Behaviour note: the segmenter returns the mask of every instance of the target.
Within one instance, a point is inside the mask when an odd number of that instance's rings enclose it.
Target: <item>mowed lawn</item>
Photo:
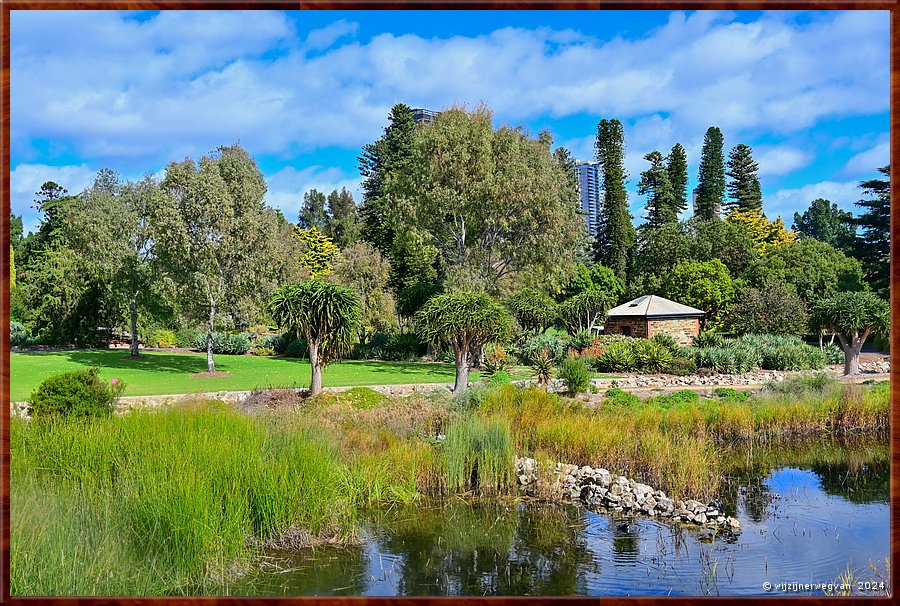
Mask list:
[[[311,366],[306,359],[215,355],[216,371],[232,373],[227,377],[199,378],[191,375],[206,371],[206,353],[192,353],[142,352],[138,360],[127,359],[128,350],[76,350],[59,352],[13,353],[10,357],[10,396],[12,401],[26,401],[32,392],[44,379],[53,374],[95,366],[102,368],[101,376],[105,379],[118,378],[126,383],[125,395],[148,395],[247,390],[258,388],[285,387],[309,387]],[[341,361],[325,367],[324,386],[354,386],[423,383],[452,383],[455,377],[453,365],[439,363],[367,361]],[[478,380],[480,374],[472,372],[469,380]]]

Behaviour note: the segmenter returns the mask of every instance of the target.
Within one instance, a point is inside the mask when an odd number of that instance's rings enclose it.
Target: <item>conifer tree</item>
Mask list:
[[[669,173],[665,164],[665,160],[660,152],[654,150],[643,157],[650,163],[650,167],[641,173],[641,179],[638,185],[638,194],[648,196],[646,207],[648,212],[646,218],[650,227],[658,227],[668,223],[677,221],[677,200],[669,178]]]
[[[699,180],[696,200],[693,214],[701,220],[719,219],[724,196],[725,188],[724,138],[719,127],[710,127],[705,134],[699,169]]]
[[[595,243],[595,259],[613,270],[619,279],[626,281],[628,259],[635,240],[635,231],[628,205],[627,192],[625,188],[626,174],[624,167],[625,146],[623,126],[618,119],[604,119],[599,122],[595,147],[598,161],[603,174],[604,198]]]
[[[687,209],[687,200],[688,168],[686,152],[684,148],[680,143],[676,143],[671,150],[667,158],[666,168],[675,198],[676,210],[676,214]]]
[[[738,144],[731,151],[729,155],[727,175],[730,180],[726,186],[731,199],[725,202],[726,209],[730,212],[736,210],[744,212],[762,210],[762,197],[758,173],[759,167],[757,162],[753,160],[751,147],[744,144]]]

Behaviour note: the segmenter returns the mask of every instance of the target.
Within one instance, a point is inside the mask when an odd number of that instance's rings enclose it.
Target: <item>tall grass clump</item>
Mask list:
[[[452,491],[473,490],[483,494],[496,494],[508,489],[511,485],[514,458],[515,454],[509,425],[504,419],[494,416],[462,416],[452,422],[442,444],[447,486]]]

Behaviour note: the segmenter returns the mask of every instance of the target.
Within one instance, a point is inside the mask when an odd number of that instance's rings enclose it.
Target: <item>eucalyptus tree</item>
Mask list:
[[[859,372],[859,361],[861,349],[868,337],[875,333],[886,335],[889,330],[889,320],[890,310],[887,302],[870,292],[842,292],[820,300],[812,306],[812,324],[818,328],[829,330],[838,336],[845,358],[844,375],[856,374]]]
[[[269,302],[269,310],[280,328],[296,336],[303,336],[307,339],[311,371],[310,394],[314,396],[322,391],[323,369],[331,362],[350,352],[362,320],[362,312],[358,295],[350,289],[316,279],[312,279],[296,284],[289,284],[275,290]]]
[[[168,164],[161,186],[165,194],[154,215],[156,230],[156,254],[179,289],[179,298],[183,312],[205,321],[207,326],[207,370],[215,373],[212,338],[217,322],[228,316],[244,314],[261,306],[265,291],[273,285],[274,275],[278,270],[279,219],[277,213],[262,202],[267,188],[263,176],[256,164],[239,145],[218,148],[213,154],[203,157],[196,163],[190,159]]]
[[[512,327],[512,319],[507,310],[486,294],[463,291],[432,296],[416,314],[414,320],[417,332],[422,340],[437,346],[443,344],[451,346],[455,356],[456,373],[454,392],[462,392],[467,388],[471,353],[480,351],[483,345],[490,341],[501,341],[509,337]]]

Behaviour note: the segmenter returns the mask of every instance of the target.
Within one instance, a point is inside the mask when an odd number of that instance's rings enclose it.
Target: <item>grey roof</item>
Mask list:
[[[610,317],[621,316],[666,317],[681,316],[688,317],[705,316],[705,311],[681,304],[656,295],[644,295],[610,310],[607,315]]]

